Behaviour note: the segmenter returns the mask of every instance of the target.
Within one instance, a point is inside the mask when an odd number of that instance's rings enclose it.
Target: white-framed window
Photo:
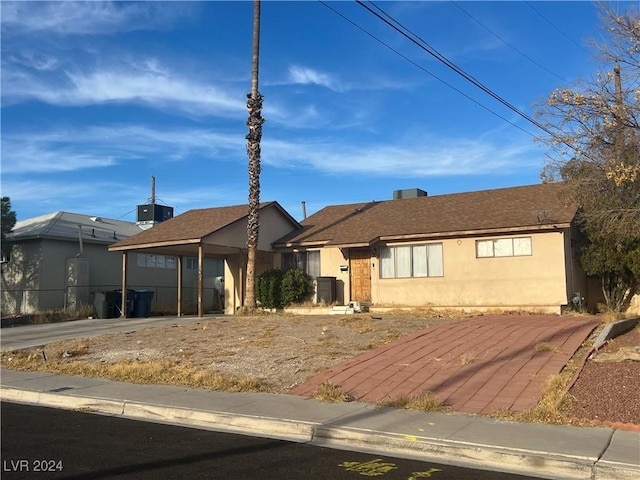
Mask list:
[[[531,237],[518,237],[516,238],[504,238],[488,240],[480,240],[476,241],[476,252],[477,258],[505,257],[520,256],[532,256],[532,246]]]
[[[150,268],[176,269],[176,258],[173,256],[167,256],[161,255],[149,254],[137,253],[137,267]]]
[[[441,243],[387,247],[380,247],[380,278],[439,277],[444,276],[443,269],[443,247]]]
[[[284,252],[282,255],[282,266],[283,270],[291,268],[297,268],[303,271],[312,278],[320,276],[320,250],[312,250],[314,251],[290,252]]]

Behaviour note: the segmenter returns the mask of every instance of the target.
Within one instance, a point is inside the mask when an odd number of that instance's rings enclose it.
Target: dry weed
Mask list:
[[[462,366],[466,366],[470,365],[474,363],[476,359],[474,355],[466,354],[461,357],[460,358],[460,363]]]
[[[539,402],[533,407],[515,416],[518,421],[534,423],[564,423],[563,409],[576,399],[568,393],[567,387],[571,377],[565,372],[549,376],[545,384],[542,396]]]
[[[197,367],[189,363],[166,361],[148,361],[144,362],[134,360],[120,361],[116,363],[90,363],[73,361],[73,356],[66,358],[59,356],[43,354],[44,350],[32,349],[13,352],[3,352],[1,356],[2,364],[16,370],[29,371],[44,371],[58,374],[98,378],[105,378],[118,381],[142,384],[157,384],[180,385],[195,388],[203,388],[231,392],[266,392],[270,391],[269,387],[259,380],[231,375]]]
[[[447,410],[442,401],[432,392],[423,392],[425,393],[414,395],[404,395],[378,402],[379,407],[380,406],[403,409],[407,409],[418,410],[428,412],[442,412]]]
[[[323,382],[316,390],[313,395],[314,399],[330,403],[347,402],[353,401],[353,397],[347,393],[343,392],[339,386],[332,384],[328,382]]]
[[[545,352],[562,353],[562,351],[555,345],[549,342],[538,342],[534,347],[535,351],[538,352]]]

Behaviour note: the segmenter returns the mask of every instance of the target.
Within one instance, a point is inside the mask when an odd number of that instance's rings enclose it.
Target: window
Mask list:
[[[224,275],[224,258],[203,258],[203,264],[204,274],[205,278],[215,277]],[[198,257],[184,257],[183,268],[186,270],[191,270],[197,272],[199,268],[199,261]]]
[[[176,267],[175,257],[171,256],[158,255],[152,254],[145,254],[137,253],[137,266],[147,268],[175,269]]]
[[[198,270],[198,258],[196,257],[186,257],[185,262],[185,269],[190,270]]]
[[[382,247],[380,250],[380,272],[381,278],[435,277],[439,277],[443,276],[443,255],[442,244],[436,244],[412,245],[392,247]]]
[[[320,276],[320,251],[287,252],[282,254],[282,268],[285,270],[291,268],[297,268],[303,271],[308,275],[313,278]]]
[[[531,237],[522,237],[518,238],[506,238],[491,240],[482,240],[476,241],[477,258],[500,257],[523,256],[528,256],[532,255],[532,250]]]

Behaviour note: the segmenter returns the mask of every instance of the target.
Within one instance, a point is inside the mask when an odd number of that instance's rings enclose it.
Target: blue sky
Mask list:
[[[59,210],[135,221],[135,206],[149,201],[153,174],[158,203],[173,206],[177,215],[191,209],[247,203],[246,98],[250,85],[253,2],[2,2],[2,196],[9,196],[20,220]],[[420,187],[431,195],[538,183],[546,152],[532,137],[543,132],[427,54],[355,2],[262,2],[260,65],[260,90],[264,96],[262,154],[261,201],[276,200],[300,221],[303,200],[310,215],[326,205],[391,199],[395,189]],[[418,2],[379,2],[375,4],[422,38],[445,57],[527,115],[533,115],[532,105],[555,89],[591,77],[599,67],[587,40],[600,35],[597,12],[592,2],[522,2]],[[622,10],[633,3],[615,2]]]

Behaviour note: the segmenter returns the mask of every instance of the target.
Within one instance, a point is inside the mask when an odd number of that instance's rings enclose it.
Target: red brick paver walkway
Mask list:
[[[359,401],[371,402],[430,391],[454,411],[460,412],[489,414],[501,409],[518,412],[534,406],[540,398],[545,381],[549,375],[560,372],[567,362],[598,324],[598,320],[582,317],[572,317],[533,315],[493,315],[466,319],[426,329],[356,357],[316,376],[291,390],[291,394],[311,397],[321,383],[327,382],[336,385]]]

